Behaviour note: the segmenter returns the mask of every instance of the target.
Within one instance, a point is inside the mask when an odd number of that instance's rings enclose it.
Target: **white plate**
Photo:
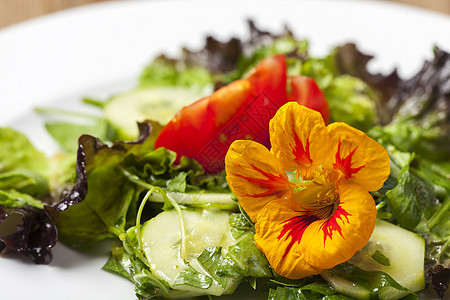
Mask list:
[[[335,45],[351,41],[356,42],[363,51],[376,55],[376,61],[370,65],[372,70],[387,72],[397,66],[402,76],[411,75],[420,68],[424,59],[431,57],[433,44],[450,51],[450,20],[448,16],[383,2],[359,1],[239,1],[173,0],[169,1],[122,1],[106,2],[65,11],[6,28],[0,32],[0,126],[12,126],[26,132],[38,148],[50,153],[54,148],[54,144],[43,132],[40,119],[30,111],[37,105],[73,106],[82,97],[87,95],[105,97],[133,86],[136,82],[141,69],[156,55],[162,51],[173,54],[179,53],[181,44],[199,48],[203,43],[205,35],[210,34],[226,39],[233,35],[246,36],[247,32],[246,18],[254,18],[260,28],[281,31],[285,23],[299,36],[310,39],[312,55],[323,55]],[[126,280],[100,270],[106,258],[107,248],[96,251],[78,252],[58,244],[54,250],[54,261],[48,266],[38,266],[11,254],[0,260],[1,299],[134,299],[133,286]]]

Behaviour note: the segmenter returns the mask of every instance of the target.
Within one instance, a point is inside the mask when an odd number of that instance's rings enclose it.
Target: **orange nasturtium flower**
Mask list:
[[[280,108],[270,123],[270,139],[272,147],[270,151],[258,143],[248,140],[236,140],[230,147],[225,160],[228,183],[239,200],[242,207],[255,224],[256,233],[254,238],[257,246],[266,256],[271,265],[277,273],[288,278],[296,279],[311,275],[319,274],[322,270],[331,268],[349,259],[368,242],[375,225],[376,217],[375,203],[369,192],[380,189],[390,173],[390,164],[388,155],[384,148],[364,133],[344,123],[338,122],[325,126],[320,113],[299,105],[293,101]]]

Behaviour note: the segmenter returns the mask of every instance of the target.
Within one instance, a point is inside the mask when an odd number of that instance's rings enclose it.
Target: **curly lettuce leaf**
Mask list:
[[[51,248],[55,245],[57,238],[57,232],[54,223],[44,208],[51,198],[45,199],[49,194],[49,186],[47,180],[49,173],[49,163],[45,155],[36,149],[24,135],[10,128],[0,128],[0,243],[2,247],[22,254],[28,257],[38,264],[48,264],[52,258]]]
[[[20,253],[32,259],[35,264],[47,264],[51,262],[53,256],[51,250],[56,243],[58,237],[56,227],[54,223],[45,210],[33,206],[7,207],[0,206],[0,241],[9,249]]]
[[[144,88],[160,86],[179,86],[186,87],[198,90],[201,90],[208,86],[213,84],[213,79],[210,71],[203,67],[198,65],[191,66],[182,61],[171,59],[163,55],[161,55],[154,60],[151,64],[144,69],[140,77],[140,80],[138,88]]]
[[[116,142],[111,146],[107,146],[98,139],[88,135],[80,136],[77,166],[77,182],[72,191],[54,208],[58,212],[58,228],[61,240],[73,246],[82,246],[114,236],[112,232],[124,232],[126,223],[128,209],[136,197],[136,185],[129,181],[121,169],[120,165],[127,155],[138,155],[151,150],[154,146],[148,139],[151,129],[149,125],[141,123],[140,128],[140,138],[135,142]]]

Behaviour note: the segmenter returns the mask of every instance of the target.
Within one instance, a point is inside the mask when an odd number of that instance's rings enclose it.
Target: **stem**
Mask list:
[[[386,202],[384,201],[381,202],[376,205],[376,210],[378,211],[384,207],[386,206]]]
[[[152,189],[156,186],[154,186],[142,180],[137,176],[132,174],[126,170],[122,168],[120,168],[122,173],[127,179],[141,187],[142,187],[146,189]],[[164,198],[164,194],[161,193],[163,196]]]
[[[111,226],[107,229],[109,229],[109,231],[119,237],[120,235],[124,233],[125,232],[121,230],[116,227],[112,226]]]
[[[96,120],[96,121],[101,119],[103,118],[94,115],[83,113],[75,112],[57,108],[39,107],[37,107],[33,109],[35,112],[43,114],[48,114],[52,115],[65,116],[82,118],[87,119]]]
[[[430,229],[431,229],[437,224],[438,224],[446,212],[450,210],[450,194],[445,200],[441,207],[436,211],[428,221],[427,223],[427,227]]]
[[[136,221],[136,225],[139,249],[142,253],[142,239],[140,231],[140,227],[141,227],[140,223],[142,212],[147,201],[152,193],[156,191],[160,193],[164,197],[165,201],[169,201],[176,211],[180,221],[180,232],[181,236],[180,251],[180,255],[184,260],[187,256],[186,247],[186,237],[185,226],[183,217],[182,212],[180,207],[176,201],[168,197],[165,192],[161,187],[157,186],[153,186],[147,193],[142,201],[138,211]]]
[[[442,247],[438,258],[438,262],[442,263],[440,264],[445,264],[446,262],[441,260],[441,256],[445,253],[446,253],[446,251],[450,244],[450,240],[447,240],[445,244]]]
[[[84,103],[98,107],[103,109],[105,106],[105,102],[90,98],[83,98],[82,101]]]

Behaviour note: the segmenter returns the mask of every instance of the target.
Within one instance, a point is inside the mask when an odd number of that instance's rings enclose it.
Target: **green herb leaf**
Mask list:
[[[187,173],[185,172],[181,172],[172,178],[167,181],[167,191],[172,192],[177,192],[184,193],[186,190],[186,179]]]
[[[186,261],[184,261],[187,267],[182,271],[180,273],[175,280],[174,285],[173,283],[174,286],[181,285],[187,285],[203,289],[206,289],[210,287],[212,283],[212,278],[198,272],[185,260]]]
[[[406,165],[399,174],[398,184],[394,189],[387,192],[386,194],[386,198],[399,225],[404,228],[411,230],[417,226],[421,220],[424,214],[424,208],[427,208],[433,205],[436,200],[436,196],[434,193],[434,188],[426,181],[412,173],[409,169],[409,165]]]
[[[217,275],[217,270],[222,262],[223,261],[222,254],[222,247],[207,247],[199,256],[197,259],[206,271],[225,289],[227,282],[227,278],[223,276]]]
[[[370,299],[374,298],[381,299],[398,299],[413,293],[396,282],[392,277],[385,273],[380,271],[366,271],[355,266],[349,263],[343,263],[329,270],[326,270],[321,273],[322,276],[336,291],[355,298],[365,298]]]
[[[217,274],[221,276],[229,276],[234,278],[245,277],[271,277],[271,272],[267,260],[263,254],[257,248],[254,241],[253,234],[247,233],[238,243],[230,247],[223,261],[217,270]]]
[[[378,263],[384,266],[390,266],[390,263],[389,258],[388,258],[382,253],[378,250],[376,250],[371,257],[374,260]]]
[[[254,232],[254,228],[253,224],[250,223],[244,215],[240,213],[235,213],[237,214],[232,214],[230,217],[229,223],[231,228],[231,233],[234,239],[237,239],[244,234],[249,231]]]

